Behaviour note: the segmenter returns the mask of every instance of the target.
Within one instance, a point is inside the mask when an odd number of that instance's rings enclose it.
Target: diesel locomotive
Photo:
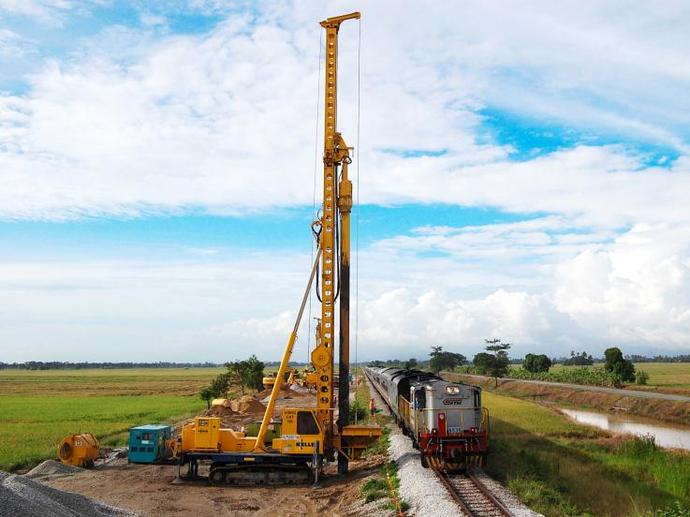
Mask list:
[[[366,367],[365,371],[369,379],[390,409],[402,431],[412,439],[414,447],[420,449],[422,466],[452,471],[459,471],[471,466],[481,466],[488,451],[489,431],[489,412],[481,404],[481,388],[463,383],[449,382],[429,372],[391,368]]]

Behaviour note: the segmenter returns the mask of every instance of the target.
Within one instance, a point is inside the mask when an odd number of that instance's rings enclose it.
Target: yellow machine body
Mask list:
[[[221,419],[217,417],[196,417],[193,422],[188,423],[182,428],[180,448],[181,452],[253,452],[257,437],[248,437],[242,432],[221,427]],[[271,449],[282,454],[323,454],[327,447],[326,435],[318,423],[316,409],[286,408],[282,412],[281,436],[272,440]],[[365,448],[369,446],[381,436],[381,428],[377,426],[352,425],[345,427],[336,444],[337,448],[345,450],[350,458],[357,458]]]
[[[100,450],[100,446],[95,436],[90,433],[84,433],[67,436],[60,443],[57,448],[57,455],[61,462],[65,464],[77,466],[85,468],[93,466],[94,460],[98,457]]]
[[[324,445],[325,435],[317,420],[316,411],[313,409],[287,408],[282,411],[282,418],[281,437],[273,440],[271,448],[284,454],[311,454],[315,453],[322,454],[325,449]]]
[[[183,452],[247,452],[251,451],[255,443],[255,437],[246,438],[245,433],[221,427],[221,419],[218,417],[197,417],[191,422],[186,424],[182,427],[180,450]]]
[[[339,436],[339,443],[336,444],[338,449],[350,459],[358,459],[367,447],[371,446],[382,434],[382,428],[378,426],[366,425],[351,425],[344,426]]]
[[[295,369],[289,369],[284,376],[284,389],[288,389],[295,381],[296,373]],[[274,375],[263,377],[262,382],[265,389],[271,388],[275,383],[277,377]]]

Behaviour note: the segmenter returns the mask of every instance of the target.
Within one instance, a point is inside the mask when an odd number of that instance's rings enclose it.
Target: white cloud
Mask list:
[[[690,166],[687,139],[690,82],[687,33],[688,9],[684,3],[666,3],[663,9],[639,2],[622,7],[605,3],[533,3],[517,7],[471,2],[449,6],[448,2],[402,3],[391,17],[389,2],[367,3],[363,24],[362,201],[369,203],[438,203],[494,207],[510,212],[550,215],[516,223],[459,228],[453,220],[377,243],[362,254],[361,344],[370,356],[411,353],[433,343],[471,348],[494,334],[514,342],[519,353],[540,347],[542,351],[618,342],[634,347],[687,350],[689,344]],[[318,18],[352,9],[348,3],[267,3],[244,13],[215,1],[199,1],[189,8],[228,16],[207,34],[179,35],[156,29],[164,20],[160,11],[142,13],[143,29],[110,26],[66,57],[48,60],[30,76],[26,93],[0,95],[0,218],[57,220],[90,216],[132,216],[200,209],[214,214],[245,213],[278,206],[311,204],[317,82]],[[58,348],[77,360],[99,343],[98,357],[131,358],[147,340],[163,359],[189,359],[192,352],[217,360],[255,348],[276,357],[306,276],[306,258],[291,257],[275,271],[275,258],[255,257],[224,263],[221,254],[206,248],[193,251],[190,263],[3,263],[0,305],[3,342],[31,347],[32,358],[47,358]],[[583,133],[583,141],[604,133],[606,141],[640,141],[642,152],[633,145],[577,145],[518,162],[510,159],[511,148],[487,137],[481,108],[505,109],[543,122],[557,122]],[[355,145],[356,23],[342,26],[340,126],[350,144]],[[0,11],[60,24],[76,5],[66,0],[55,2],[0,0]],[[663,168],[651,166],[644,151],[646,143],[669,148]],[[0,52],[24,41],[21,34],[5,29],[0,34]],[[402,157],[414,150],[438,151],[438,156]]]
[[[455,16],[449,16],[447,3],[430,3],[422,9],[413,3],[389,17],[385,5],[373,4],[365,10],[362,158],[362,201],[377,203],[436,202],[497,206],[510,211],[546,211],[582,216],[598,224],[617,225],[662,221],[683,210],[690,174],[685,156],[671,164],[672,173],[645,166],[644,158],[629,148],[580,146],[519,163],[507,161],[510,148],[486,140],[478,108],[497,105],[538,117],[556,118],[593,132],[601,128],[671,146],[685,154],[684,92],[688,88],[686,40],[680,36],[681,24],[639,6],[631,8],[629,24],[609,19],[606,4],[586,8],[537,4],[514,10],[477,4],[459,6]],[[310,204],[313,168],[318,20],[322,12],[347,8],[264,4],[255,14],[234,14],[203,35],[160,35],[145,29],[108,28],[68,59],[49,61],[31,77],[27,94],[3,97],[0,115],[1,217],[58,219],[86,214],[134,214],[202,207],[212,213],[234,213],[280,205]],[[350,143],[355,144],[356,23],[342,25],[341,127]],[[447,150],[439,157],[404,158],[385,151],[390,150]],[[641,109],[639,118],[630,116],[629,105]],[[197,8],[215,10],[211,3]],[[638,30],[643,19],[648,31]]]
[[[81,0],[77,2],[70,0],[0,0],[0,11],[15,16],[27,17],[48,25],[62,25],[66,16],[73,11],[80,11],[85,10],[96,4],[102,4],[105,0]]]
[[[499,337],[512,343],[514,357],[537,351],[559,356],[574,348],[598,354],[608,345],[621,345],[626,352],[689,352],[690,344],[690,271],[688,225],[639,225],[615,238],[601,240],[594,234],[573,245],[554,241],[522,244],[521,260],[510,260],[495,251],[512,245],[512,234],[540,229],[547,235],[564,229],[556,218],[526,223],[511,223],[450,230],[432,245],[448,254],[439,258],[423,257],[429,246],[426,234],[387,240],[360,253],[360,308],[352,307],[353,332],[355,313],[359,314],[358,355],[360,359],[421,356],[434,344],[471,356],[480,350],[484,338]],[[278,359],[291,329],[307,277],[308,255],[281,252],[279,261],[273,252],[196,254],[193,249],[188,255],[172,254],[169,260],[4,262],[0,268],[0,332],[4,361],[47,358],[119,360],[125,358],[190,360],[194,358],[221,361],[254,353],[266,359]],[[305,359],[311,332],[309,311],[304,316],[294,358]],[[311,316],[318,316],[318,304],[312,304]],[[473,239],[457,245],[469,232]]]

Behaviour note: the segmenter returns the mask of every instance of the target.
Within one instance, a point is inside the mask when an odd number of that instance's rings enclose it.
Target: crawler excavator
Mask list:
[[[247,436],[243,432],[222,428],[219,417],[197,417],[182,429],[181,438],[172,446],[178,461],[178,480],[182,465],[188,465],[188,476],[198,476],[199,461],[210,461],[209,482],[214,485],[278,484],[316,482],[325,461],[338,461],[338,473],[347,473],[349,460],[356,458],[382,434],[379,426],[349,425],[349,286],[350,268],[350,214],[352,206],[352,184],[348,176],[351,149],[337,130],[337,86],[338,34],[340,26],[344,21],[361,18],[357,12],[323,20],[320,25],[325,29],[325,85],[323,176],[323,203],[320,218],[311,224],[317,243],[315,258],[294,326],[287,342],[260,428],[256,436]],[[273,414],[295,342],[301,319],[314,279],[321,306],[320,320],[317,326],[317,343],[310,356],[314,372],[311,376],[316,386],[315,407],[285,408],[276,420]],[[335,426],[334,366],[336,305],[339,309],[339,370],[338,419]],[[267,439],[269,427],[275,439]]]

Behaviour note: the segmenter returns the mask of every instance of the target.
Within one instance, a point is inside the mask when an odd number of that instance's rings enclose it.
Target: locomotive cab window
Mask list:
[[[481,406],[480,397],[480,392],[478,391],[474,391],[474,401],[475,407],[479,407]]]
[[[299,411],[297,419],[297,434],[303,434],[312,435],[319,434],[319,430],[318,425],[316,421],[312,412],[308,411]]]
[[[414,400],[414,408],[419,410],[420,409],[424,409],[426,404],[425,390],[421,389],[415,391]]]

